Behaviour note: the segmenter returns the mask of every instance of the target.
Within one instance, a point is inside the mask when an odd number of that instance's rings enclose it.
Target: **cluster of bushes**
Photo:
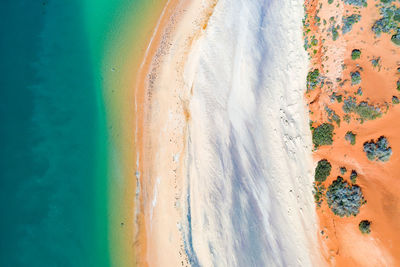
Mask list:
[[[359,230],[360,230],[362,234],[369,234],[371,232],[370,228],[371,222],[367,220],[362,220],[359,224]]]
[[[335,215],[342,217],[356,216],[359,212],[361,206],[366,203],[364,198],[360,187],[356,185],[351,185],[341,177],[339,176],[332,183],[328,188],[326,195],[326,199],[329,207]]]
[[[352,26],[356,23],[360,21],[361,17],[362,16],[357,14],[353,14],[349,16],[344,16],[342,19],[343,24],[342,29],[342,33],[345,34],[351,31],[352,30]]]
[[[351,58],[354,60],[358,59],[358,57],[359,59],[361,55],[361,51],[358,49],[353,49],[351,54]]]
[[[356,134],[352,133],[354,132],[348,131],[345,136],[345,140],[349,141],[351,145],[355,145],[356,141]]]
[[[347,113],[354,113],[358,115],[361,122],[365,120],[373,120],[381,116],[382,114],[379,108],[368,104],[369,103],[365,101],[361,101],[358,105],[355,97],[349,97],[344,100],[343,108],[342,106],[344,112]]]
[[[324,182],[330,174],[332,167],[330,163],[330,162],[325,159],[321,160],[317,163],[317,166],[315,170],[315,181],[318,182]]]
[[[313,90],[321,83],[322,79],[321,80],[319,69],[314,69],[314,70],[309,72],[307,76],[307,90]]]
[[[318,127],[313,129],[312,136],[312,140],[315,147],[316,148],[317,148],[322,145],[331,145],[333,141],[333,133],[334,127],[332,124],[328,123],[324,123],[319,126]]]
[[[383,136],[380,136],[376,142],[373,140],[364,143],[363,147],[368,159],[372,161],[377,160],[375,161],[380,161],[385,162],[389,160],[392,154],[392,150],[388,143],[387,139]]]
[[[392,1],[386,0],[388,1],[381,1],[384,5],[380,8],[380,12],[381,18],[375,22],[372,27],[372,31],[377,35],[375,36],[380,36],[382,32],[385,33],[392,34],[391,40],[395,45],[400,45],[400,8],[396,7],[396,5],[390,5]]]

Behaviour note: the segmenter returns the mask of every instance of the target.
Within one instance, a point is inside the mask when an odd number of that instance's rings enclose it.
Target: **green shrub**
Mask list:
[[[361,54],[361,51],[358,49],[354,49],[353,51],[352,49],[351,57],[354,61],[355,60],[359,58],[360,58]]]
[[[337,30],[336,27],[332,27],[331,29],[332,35],[332,40],[335,41],[338,39],[339,35]]]
[[[328,123],[323,123],[323,124],[314,129],[313,132],[312,137],[313,143],[315,146],[317,148],[322,145],[331,145],[333,141],[333,133],[334,127],[332,124]]]
[[[359,224],[359,230],[360,230],[362,234],[369,234],[371,232],[370,228],[371,222],[367,220],[362,220]]]
[[[317,166],[315,170],[315,181],[320,182],[324,182],[330,174],[332,167],[330,163],[325,159],[321,160],[317,163]]]
[[[396,88],[399,92],[400,90],[400,78],[397,82],[397,88]]]
[[[314,70],[309,72],[307,76],[307,90],[314,90],[316,87],[321,81],[320,72],[319,74],[319,69],[314,69]]]
[[[366,203],[364,198],[360,187],[356,185],[351,185],[347,182],[343,180],[343,178],[339,176],[332,183],[328,188],[326,195],[326,199],[329,207],[335,215],[342,217],[344,216],[348,217],[352,215],[355,216],[358,214],[361,206]]]
[[[376,58],[375,58],[371,60],[371,62],[374,68],[375,67],[379,66],[380,61],[380,57]]]
[[[347,171],[348,170],[344,167],[340,167],[340,172],[343,176]]]
[[[400,102],[399,98],[397,96],[393,96],[392,99],[392,103],[395,105],[399,104]]]
[[[354,170],[353,169],[350,175],[350,179],[353,184],[357,183],[356,182],[356,180],[358,176],[357,172]]]
[[[333,0],[328,0],[328,4],[332,4],[333,2]]]
[[[314,200],[318,207],[320,207],[323,200],[323,197],[326,189],[324,185],[318,182],[314,182],[314,187],[313,192]]]
[[[356,141],[356,134],[352,133],[354,132],[348,131],[345,136],[345,140],[349,141],[351,145],[355,145]]]
[[[344,1],[346,4],[351,5],[363,7],[367,6],[367,0],[344,0]]]
[[[356,72],[352,72],[350,73],[351,77],[351,84],[354,85],[359,84],[361,81],[361,76],[359,72],[360,71],[354,71]]]
[[[368,159],[372,161],[377,160],[375,161],[380,161],[385,162],[389,160],[392,154],[392,150],[388,143],[387,139],[383,136],[381,136],[375,143],[373,139],[372,141],[364,143],[363,147]]]

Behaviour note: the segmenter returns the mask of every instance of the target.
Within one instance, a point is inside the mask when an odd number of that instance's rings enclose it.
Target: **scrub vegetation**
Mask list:
[[[367,220],[362,220],[359,224],[359,230],[360,230],[362,234],[370,234],[371,230],[370,229],[371,222]]]
[[[317,164],[317,166],[315,170],[315,181],[318,182],[324,182],[330,174],[332,167],[328,160],[324,159],[322,160],[320,160]]]
[[[314,182],[314,187],[313,192],[314,200],[318,207],[320,207],[323,201],[323,199],[326,189],[324,185],[319,182]]]
[[[361,55],[361,51],[358,49],[354,49],[353,51],[352,49],[351,58],[354,60],[359,59]]]
[[[314,70],[309,72],[307,76],[307,90],[313,90],[321,83],[321,79],[319,70],[318,69],[314,69]]]
[[[369,103],[365,101],[361,101],[358,105],[355,97],[349,97],[344,100],[343,107],[342,107],[344,112],[348,114],[351,113],[358,115],[358,121],[359,119],[362,124],[365,120],[373,120],[379,117],[381,117],[382,113],[379,107],[375,107],[371,105],[367,104]]]
[[[361,17],[362,16],[357,14],[353,14],[349,16],[344,16],[342,20],[343,25],[342,28],[342,33],[345,34],[351,31],[354,24],[360,21]]]
[[[367,0],[344,0],[344,4],[345,3],[349,5],[352,5],[360,7],[366,7],[367,5]]]
[[[378,161],[385,162],[389,160],[392,154],[392,150],[385,136],[380,136],[376,142],[373,140],[364,143],[363,147],[368,159],[372,161]]]
[[[398,7],[390,1],[381,1],[380,6],[380,17],[373,25],[371,29],[375,34],[378,38],[382,33],[391,34],[391,41],[396,45],[400,45],[400,7]]]
[[[356,184],[356,180],[358,176],[357,172],[354,170],[353,169],[350,175],[350,179],[353,184]]]
[[[356,141],[356,134],[352,133],[354,132],[348,131],[345,136],[345,140],[349,141],[351,145],[355,145]]]
[[[313,130],[312,137],[313,143],[316,149],[317,147],[324,145],[331,145],[333,142],[333,133],[334,127],[332,124],[328,123],[324,123],[319,126]]]
[[[335,215],[342,217],[356,216],[359,212],[362,205],[366,203],[360,187],[356,185],[352,185],[339,176],[332,183],[328,188],[326,195],[326,199],[329,207]]]
[[[352,85],[356,85],[360,83],[361,81],[361,76],[359,71],[354,71],[356,72],[352,72],[350,73],[351,79],[351,83]]]

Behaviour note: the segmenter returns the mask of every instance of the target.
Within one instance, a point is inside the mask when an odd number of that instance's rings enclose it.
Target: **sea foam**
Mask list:
[[[190,101],[191,118],[188,132],[186,185],[187,191],[185,221],[183,227],[186,251],[193,266],[312,266],[316,241],[316,219],[312,193],[312,174],[311,141],[305,105],[303,98],[308,61],[302,46],[302,20],[304,13],[301,1],[279,0],[219,0],[203,34],[193,47],[185,69],[185,83],[194,91]]]

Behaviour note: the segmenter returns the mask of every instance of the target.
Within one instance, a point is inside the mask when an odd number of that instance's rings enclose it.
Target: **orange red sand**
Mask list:
[[[351,169],[358,172],[357,184],[361,187],[367,203],[361,207],[360,212],[356,217],[341,218],[333,214],[324,200],[321,208],[317,208],[321,233],[319,237],[322,253],[329,266],[400,266],[400,193],[400,122],[400,105],[392,105],[392,96],[400,97],[395,84],[400,77],[397,69],[400,65],[400,47],[394,45],[390,40],[391,35],[384,34],[378,39],[370,29],[379,16],[379,10],[375,6],[376,1],[368,1],[368,7],[357,9],[348,5],[344,5],[343,1],[336,0],[330,5],[327,0],[306,1],[306,8],[311,24],[309,36],[315,35],[319,41],[317,48],[317,53],[312,57],[310,69],[318,68],[333,83],[306,93],[310,110],[310,118],[314,123],[314,127],[328,120],[324,107],[326,104],[342,118],[339,128],[335,125],[333,146],[321,146],[314,154],[315,161],[328,158],[332,165],[332,171],[325,184],[326,188],[339,175],[349,181]],[[361,124],[353,119],[348,123],[343,120],[342,104],[330,101],[330,96],[334,91],[343,96],[353,96],[359,86],[351,86],[349,81],[340,86],[335,78],[350,79],[350,71],[354,71],[358,66],[362,67],[361,75],[363,96],[357,96],[357,101],[367,101],[372,104],[379,105],[384,112],[388,103],[388,111],[380,118]],[[363,151],[363,143],[372,139],[376,139],[383,135],[387,138],[394,153],[387,163],[369,161]],[[339,29],[339,38],[334,42],[322,22],[334,16],[336,21],[341,22],[342,15],[350,15],[357,12],[358,9],[362,17],[360,22],[356,23],[351,31],[344,36]],[[362,235],[358,228],[359,222],[365,219],[372,221],[370,235]],[[347,130],[356,133],[356,144],[352,147],[344,138]],[[361,59],[351,60],[351,52],[354,48],[362,51]],[[375,57],[380,57],[380,67],[372,67],[371,60]],[[318,13],[322,24],[317,27],[314,16]],[[347,174],[341,175],[338,169],[343,166],[347,168]]]

